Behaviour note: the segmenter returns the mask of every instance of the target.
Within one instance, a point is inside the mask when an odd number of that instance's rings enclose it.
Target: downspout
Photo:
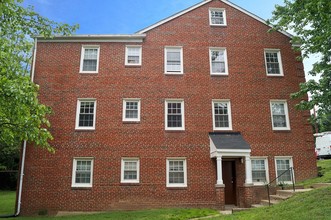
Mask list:
[[[19,215],[21,210],[21,206],[22,190],[24,173],[25,159],[26,149],[26,145],[27,141],[25,140],[24,140],[22,152],[21,162],[20,177],[18,192],[17,211],[16,209],[15,217]],[[31,80],[33,83],[34,79],[34,75],[36,58],[37,46],[37,38],[35,38],[35,42],[33,52],[33,60],[31,72]]]
[[[27,144],[26,139],[23,144],[22,154],[21,161],[20,178],[18,192],[18,196],[17,209],[15,215],[15,217],[19,215],[20,214],[21,204],[22,188],[24,172],[25,157],[26,149],[26,142]]]

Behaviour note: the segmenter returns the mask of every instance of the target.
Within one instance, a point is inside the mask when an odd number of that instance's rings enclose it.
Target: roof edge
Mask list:
[[[181,11],[160,21],[149,26],[143,29],[136,32],[138,34],[142,34],[163,24],[178,17],[191,11],[195,9],[212,1],[213,0],[203,0],[203,1],[199,3]],[[256,15],[237,5],[227,0],[218,0],[242,12],[247,15],[264,24],[272,28],[264,19]],[[294,36],[289,33],[284,31],[279,30],[276,32],[279,32],[285,35],[290,38],[294,38],[292,37]]]
[[[163,24],[178,17],[191,11],[199,7],[212,1],[213,0],[203,0],[203,1],[192,6],[188,8],[178,12],[155,23],[147,27],[136,32],[138,34],[142,34]]]
[[[38,41],[39,42],[142,42],[143,40],[146,36],[146,34],[107,34],[105,35],[72,35],[68,36],[58,35],[48,38],[45,38],[41,36],[37,36],[35,37]]]

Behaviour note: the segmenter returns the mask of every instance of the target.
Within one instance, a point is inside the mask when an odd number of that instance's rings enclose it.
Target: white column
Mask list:
[[[253,184],[252,178],[252,174],[251,161],[250,156],[245,156],[245,169],[246,177],[245,184]]]
[[[217,156],[217,160],[216,158],[217,162],[217,185],[223,185],[222,172],[222,158],[221,156]]]

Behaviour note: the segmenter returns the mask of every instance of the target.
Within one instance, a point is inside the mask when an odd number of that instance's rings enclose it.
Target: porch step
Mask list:
[[[288,198],[290,197],[286,196],[274,195],[270,195],[270,199],[273,200],[277,200],[282,201],[287,199]]]
[[[260,204],[253,204],[252,203],[251,208],[257,208],[266,207],[264,205]]]
[[[260,204],[264,206],[269,206],[269,200],[261,200]],[[279,200],[270,200],[270,204],[272,205],[277,204],[281,201]]]

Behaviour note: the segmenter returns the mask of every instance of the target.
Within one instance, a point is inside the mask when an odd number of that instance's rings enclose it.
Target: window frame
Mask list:
[[[122,117],[122,121],[125,122],[140,122],[141,106],[141,99],[139,98],[124,98],[123,101]],[[126,118],[126,103],[129,102],[135,102],[139,103],[137,105],[137,118]]]
[[[271,117],[272,129],[276,131],[279,130],[291,130],[290,125],[289,116],[288,105],[286,100],[270,100],[270,111]],[[286,123],[286,127],[276,127],[274,126],[274,122],[272,108],[272,104],[274,104],[275,103],[284,104],[284,110]]]
[[[266,48],[265,50],[264,48],[264,58],[265,62],[266,74],[268,76],[284,76],[283,67],[281,56],[281,54],[280,49],[270,49]],[[266,57],[267,53],[277,53],[277,56],[279,68],[279,73],[276,74],[268,73],[267,56]]]
[[[278,177],[276,181],[278,185],[279,184],[281,183],[290,184],[295,183],[295,175],[293,163],[293,157],[291,156],[275,156],[274,160],[275,164],[275,173],[277,178],[278,176],[277,170],[278,172],[277,165],[277,160],[289,160],[289,166],[293,168],[292,170],[293,174],[293,180],[291,175],[290,177],[291,179],[291,181],[279,181]]]
[[[187,187],[187,159],[184,157],[168,157],[170,158],[166,158],[166,187],[170,187],[169,188],[173,187],[180,188]],[[183,161],[183,165],[184,181],[183,183],[170,183],[170,175],[169,177],[170,171],[170,161]]]
[[[100,52],[100,46],[98,45],[82,45],[81,50],[80,68],[79,74],[80,73],[93,73],[95,74],[99,72],[99,68]],[[96,70],[94,71],[84,71],[83,69],[84,57],[86,48],[87,49],[97,49],[97,55]]]
[[[140,45],[126,45],[125,50],[125,65],[128,66],[141,66],[142,64],[142,46]],[[137,48],[141,49],[139,51],[139,56],[138,63],[130,63],[128,62],[129,58],[128,60],[129,54],[129,48]]]
[[[140,159],[135,157],[124,157],[122,158],[121,159],[121,183],[139,183],[140,181]],[[130,179],[128,180],[124,179],[124,174],[126,170],[125,169],[125,162],[136,162],[136,167],[137,167],[136,171],[137,177],[136,179]]]
[[[94,162],[94,158],[92,157],[74,157],[73,159],[72,176],[72,180],[71,187],[87,188],[91,188],[93,185],[93,176]],[[91,161],[91,166],[90,179],[90,183],[76,183],[76,174],[77,162],[79,161]]]
[[[182,75],[184,73],[183,66],[183,47],[179,46],[166,46],[164,49],[164,72],[165,74],[174,75]],[[168,59],[167,52],[170,51],[174,51],[178,52],[179,50],[180,56],[180,71],[168,71],[167,64],[167,57]]]
[[[264,184],[269,183],[269,173],[268,158],[266,157],[251,157],[251,161],[252,173],[252,180],[254,185],[266,185]],[[252,161],[255,160],[263,160],[264,162],[265,168],[266,182],[254,182],[253,173],[253,166]]]
[[[231,107],[231,103],[229,99],[213,99],[212,102],[212,110],[213,126],[213,130],[232,130],[232,116]],[[215,104],[218,103],[227,103],[228,113],[229,127],[216,127],[215,113],[214,108],[215,110]]]
[[[225,8],[209,8],[209,25],[212,26],[222,26],[220,27],[224,26],[223,27],[227,26],[226,12]],[[212,13],[213,11],[222,12],[223,14],[223,22],[225,23],[221,24],[213,24],[212,21]]]
[[[78,99],[77,99],[76,116],[75,130],[95,130],[96,120],[96,114],[97,100],[94,98],[80,98]],[[80,110],[81,102],[94,102],[94,106],[93,121],[93,126],[79,126],[79,122]]]
[[[209,50],[210,69],[210,74],[213,75],[225,75],[223,76],[229,75],[228,68],[227,52],[226,48],[218,47],[210,47]],[[212,63],[213,65],[212,58],[212,52],[214,52],[215,51],[223,51],[224,53],[224,59],[225,71],[224,73],[214,72],[213,73]]]
[[[166,99],[165,102],[165,130],[170,130],[177,131],[175,130],[181,131],[185,130],[185,115],[184,104],[184,100],[182,99]],[[168,127],[168,103],[181,103],[181,112],[182,126],[180,127]]]

